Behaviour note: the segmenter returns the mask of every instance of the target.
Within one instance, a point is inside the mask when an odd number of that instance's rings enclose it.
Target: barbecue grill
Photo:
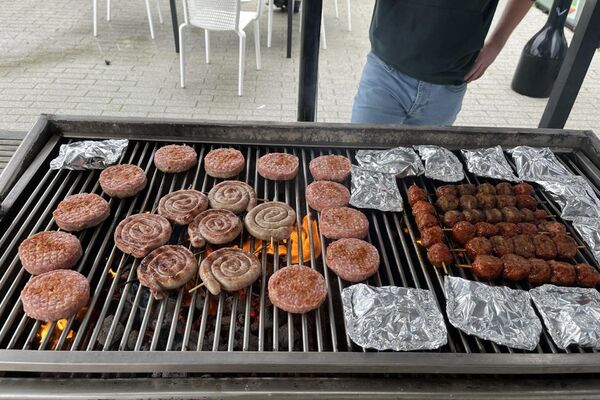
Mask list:
[[[355,391],[369,397],[402,387],[415,394],[425,374],[431,391],[460,391],[457,382],[469,383],[474,373],[490,375],[476,380],[483,385],[493,379],[495,390],[526,390],[533,381],[514,388],[498,374],[578,374],[557,386],[555,378],[540,378],[550,394],[583,389],[589,395],[600,393],[596,384],[583,378],[600,370],[600,353],[573,346],[564,351],[556,347],[545,330],[534,352],[516,350],[465,334],[448,324],[448,344],[436,351],[406,352],[377,352],[354,345],[345,332],[340,293],[347,284],[325,267],[326,241],[318,231],[318,214],[307,207],[303,189],[312,179],[307,167],[311,159],[322,154],[341,154],[353,159],[357,148],[388,148],[401,145],[436,144],[451,149],[523,145],[551,147],[566,168],[587,178],[596,192],[600,194],[600,143],[592,132],[522,129],[393,127],[328,124],[233,123],[137,119],[89,119],[81,117],[41,115],[0,177],[0,368],[7,393],[41,394],[46,387],[64,387],[86,382],[86,389],[76,389],[72,395],[104,393],[94,378],[103,377],[107,383],[126,377],[122,393],[148,393],[148,386],[181,394],[189,390],[260,391],[296,389],[306,394],[319,392],[328,381],[337,392]],[[261,243],[244,233],[236,245],[255,252],[261,261],[263,276],[292,263],[303,263],[325,274],[329,297],[319,310],[295,316],[273,308],[266,295],[266,279],[260,279],[249,288],[234,294],[210,295],[202,289],[187,293],[199,278],[158,302],[135,280],[138,261],[116,250],[111,236],[117,223],[130,214],[155,211],[161,195],[190,186],[206,192],[219,181],[206,175],[202,163],[186,173],[168,175],[157,171],[152,162],[155,150],[166,143],[185,143],[195,148],[201,160],[213,147],[233,146],[246,156],[246,167],[239,178],[255,188],[260,199],[285,201],[297,211],[297,232],[284,244]],[[18,295],[29,278],[17,259],[18,243],[37,231],[56,228],[51,212],[66,195],[82,192],[102,193],[98,183],[99,171],[48,170],[49,161],[56,156],[60,145],[80,139],[126,138],[131,141],[121,161],[137,164],[146,171],[149,186],[135,198],[109,200],[112,216],[101,225],[79,233],[85,255],[75,268],[90,279],[91,303],[72,318],[50,324],[25,317]],[[385,213],[364,209],[371,225],[368,240],[379,249],[382,263],[378,273],[367,282],[372,285],[394,285],[432,290],[442,311],[446,308],[442,289],[445,270],[432,267],[427,260],[411,213]],[[278,150],[298,155],[301,164],[299,176],[293,181],[276,183],[262,179],[255,170],[259,156]],[[422,176],[399,180],[402,196],[413,182],[434,194],[436,183]],[[561,215],[558,206],[540,189],[535,195],[550,215]],[[475,279],[469,270],[450,266],[447,274]],[[588,249],[578,250],[578,260],[598,266]],[[183,230],[175,229],[172,243],[183,241]],[[180,377],[178,390],[162,379]],[[471,183],[492,181],[466,174]],[[212,378],[192,383],[203,374],[211,374]],[[407,384],[406,374],[420,374]],[[513,287],[527,289],[527,284],[509,284]],[[274,377],[290,379],[282,383]],[[38,378],[56,378],[49,382]]]

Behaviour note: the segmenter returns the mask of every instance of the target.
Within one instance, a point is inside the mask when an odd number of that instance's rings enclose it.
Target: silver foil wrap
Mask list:
[[[520,180],[515,176],[511,167],[506,159],[500,146],[494,146],[496,147],[478,149],[462,150],[461,151],[467,162],[467,167],[470,172],[478,176],[486,177],[503,180],[514,181]]]
[[[412,148],[404,147],[398,147],[393,149],[383,150],[359,150],[356,154],[356,160],[361,167],[379,172],[393,174],[399,177],[403,177],[413,175],[420,175],[424,173],[424,168],[420,158]]]
[[[573,176],[558,160],[550,148],[537,148],[526,146],[519,146],[507,151],[511,154],[517,169],[517,173],[520,178],[527,181],[559,181],[568,176]]]
[[[403,202],[397,184],[395,175],[368,170],[354,165],[351,166],[351,193],[350,204],[355,207],[360,208],[364,208],[375,209],[383,211],[395,211],[399,212],[403,210]]]
[[[120,140],[113,139],[101,141],[80,141],[60,146],[59,155],[50,162],[50,169],[56,169],[84,170],[91,169],[103,169],[117,162],[128,145],[128,140]]]
[[[354,342],[363,347],[381,350],[409,351],[414,350],[437,349],[447,343],[447,330],[441,313],[430,291],[426,290],[390,286],[382,287],[373,287],[363,284],[356,284],[342,290],[342,300],[347,333]]]
[[[571,177],[565,177],[560,181],[537,181],[550,195],[553,199],[561,208],[561,216],[563,219],[572,220],[578,217],[595,218],[600,218],[600,201],[592,188],[585,179],[579,176],[573,176]]]
[[[578,217],[573,220],[573,225],[579,234],[581,238],[585,241],[596,260],[600,263],[600,219],[596,218]]]
[[[446,309],[450,323],[457,328],[467,333],[499,344],[518,349],[533,350],[538,344],[542,326],[530,302],[530,295],[524,290],[515,290],[505,287],[493,287],[484,284],[455,277],[446,276],[444,283],[447,302]]]
[[[430,145],[421,145],[419,146],[414,146],[425,163],[425,176],[431,179],[434,179],[446,182],[457,182],[464,179],[464,175],[462,163],[459,160],[450,150],[442,147]]]
[[[529,291],[530,295],[544,322],[553,340],[560,349],[565,349],[572,344],[600,349],[600,294],[596,289],[567,287],[560,287],[552,285],[544,285]]]

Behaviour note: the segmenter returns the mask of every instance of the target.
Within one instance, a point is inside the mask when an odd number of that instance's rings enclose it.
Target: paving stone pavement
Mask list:
[[[174,51],[168,4],[167,0],[159,0],[165,22],[160,26],[153,6],[156,40],[150,38],[143,0],[113,1],[112,22],[105,21],[105,1],[99,1],[99,37],[92,36],[91,1],[55,0],[42,6],[36,0],[3,0],[0,12],[0,130],[24,131],[29,129],[39,113],[63,113],[85,115],[194,118],[229,120],[262,120],[295,121],[296,111],[299,47],[297,15],[294,20],[294,50],[292,59],[285,59],[285,32],[286,14],[275,11],[273,46],[266,48],[266,11],[261,20],[263,69],[255,70],[253,31],[248,31],[244,97],[237,97],[237,36],[231,32],[212,33],[212,64],[204,64],[203,32],[197,29],[188,34],[187,88],[179,88],[178,56]],[[339,0],[340,19],[334,17],[333,0],[324,0],[327,48],[321,51],[318,122],[348,122],[356,87],[369,46],[368,31],[374,0],[352,0],[352,32],[347,29],[345,1]],[[540,10],[532,9],[484,78],[470,85],[456,125],[536,127],[547,100],[526,98],[511,91],[510,83],[522,46],[544,23],[546,17]],[[596,55],[567,126],[571,128],[600,130],[600,56]],[[502,0],[497,18],[506,1]]]

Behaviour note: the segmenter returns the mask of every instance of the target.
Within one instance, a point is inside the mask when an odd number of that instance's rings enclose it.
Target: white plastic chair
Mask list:
[[[184,44],[184,29],[190,25],[204,29],[205,35],[206,64],[210,63],[210,31],[234,31],[239,37],[239,60],[238,83],[238,95],[243,96],[243,84],[245,60],[246,35],[244,29],[253,21],[254,29],[256,60],[257,70],[261,70],[260,37],[259,19],[262,13],[262,0],[257,0],[257,11],[241,11],[241,0],[183,0],[184,23],[179,26],[180,54],[180,72],[181,88],[185,87]]]
[[[145,0],[145,6],[148,19],[150,34],[152,39],[156,38],[155,37],[149,0]],[[97,0],[93,0],[93,35],[97,37]],[[157,10],[160,24],[163,24],[163,19],[160,7],[160,0],[156,0]],[[107,0],[107,11],[106,20],[109,21],[111,20],[111,0]]]

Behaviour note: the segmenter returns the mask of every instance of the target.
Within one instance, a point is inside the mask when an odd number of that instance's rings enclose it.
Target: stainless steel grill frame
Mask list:
[[[188,300],[183,289],[169,295],[170,300],[156,301],[134,282],[136,262],[115,249],[112,242],[113,227],[128,214],[154,210],[161,195],[190,185],[207,192],[216,180],[205,175],[201,161],[190,173],[171,176],[156,171],[151,160],[155,150],[164,143],[183,142],[195,146],[201,160],[210,149],[228,144],[242,150],[248,163],[240,178],[254,185],[259,198],[284,200],[296,208],[299,223],[310,211],[304,201],[303,187],[311,181],[307,163],[317,155],[332,153],[353,157],[356,148],[386,148],[399,145],[438,144],[454,149],[496,145],[507,147],[518,145],[552,146],[565,166],[588,178],[597,193],[600,186],[600,143],[592,132],[469,128],[414,128],[325,124],[273,124],[117,119],[90,119],[77,117],[41,116],[0,178],[0,371],[94,373],[202,372],[221,373],[360,373],[538,374],[543,373],[588,373],[600,371],[600,354],[575,347],[562,351],[555,347],[545,331],[535,352],[527,353],[471,337],[449,326],[449,344],[438,352],[372,352],[354,345],[345,333],[339,295],[345,283],[324,266],[325,245],[321,257],[316,257],[312,240],[308,265],[325,273],[329,298],[318,311],[299,316],[276,311],[265,299],[266,279],[258,280],[244,297],[222,294],[215,299],[215,315],[210,315],[211,296],[201,297],[198,290]],[[112,217],[98,227],[79,233],[85,255],[76,268],[92,281],[92,299],[85,315],[70,319],[57,339],[48,334],[41,342],[35,338],[41,324],[24,316],[18,295],[29,276],[20,266],[15,248],[26,237],[40,230],[54,228],[51,212],[65,195],[85,191],[101,193],[97,180],[98,172],[47,171],[48,160],[57,153],[58,145],[73,140],[110,137],[131,139],[124,161],[136,163],[146,170],[149,180],[148,189],[130,200],[109,199]],[[431,289],[443,308],[443,271],[430,267],[416,241],[418,237],[414,222],[408,213],[367,212],[371,227],[369,239],[381,251],[382,263],[379,273],[369,281],[376,285],[388,284]],[[269,151],[288,151],[299,156],[302,166],[299,177],[294,181],[275,184],[258,177],[255,166],[257,158]],[[280,269],[279,255],[268,256],[263,248],[260,253],[263,272]],[[420,177],[401,181],[403,194],[412,180],[434,192],[433,182]],[[539,191],[538,196],[553,215],[559,213],[552,201]],[[471,277],[469,271],[452,267],[450,274]],[[596,264],[586,249],[577,258]],[[253,297],[258,304],[259,317],[251,317]],[[112,322],[102,324],[108,314],[114,316]],[[282,317],[289,329],[279,330]],[[69,329],[74,328],[74,337],[68,338]],[[286,262],[291,261],[289,243]],[[179,312],[187,308],[181,321]],[[469,174],[468,180],[480,181]],[[109,268],[117,273],[112,279]],[[104,344],[96,341],[102,335]]]

